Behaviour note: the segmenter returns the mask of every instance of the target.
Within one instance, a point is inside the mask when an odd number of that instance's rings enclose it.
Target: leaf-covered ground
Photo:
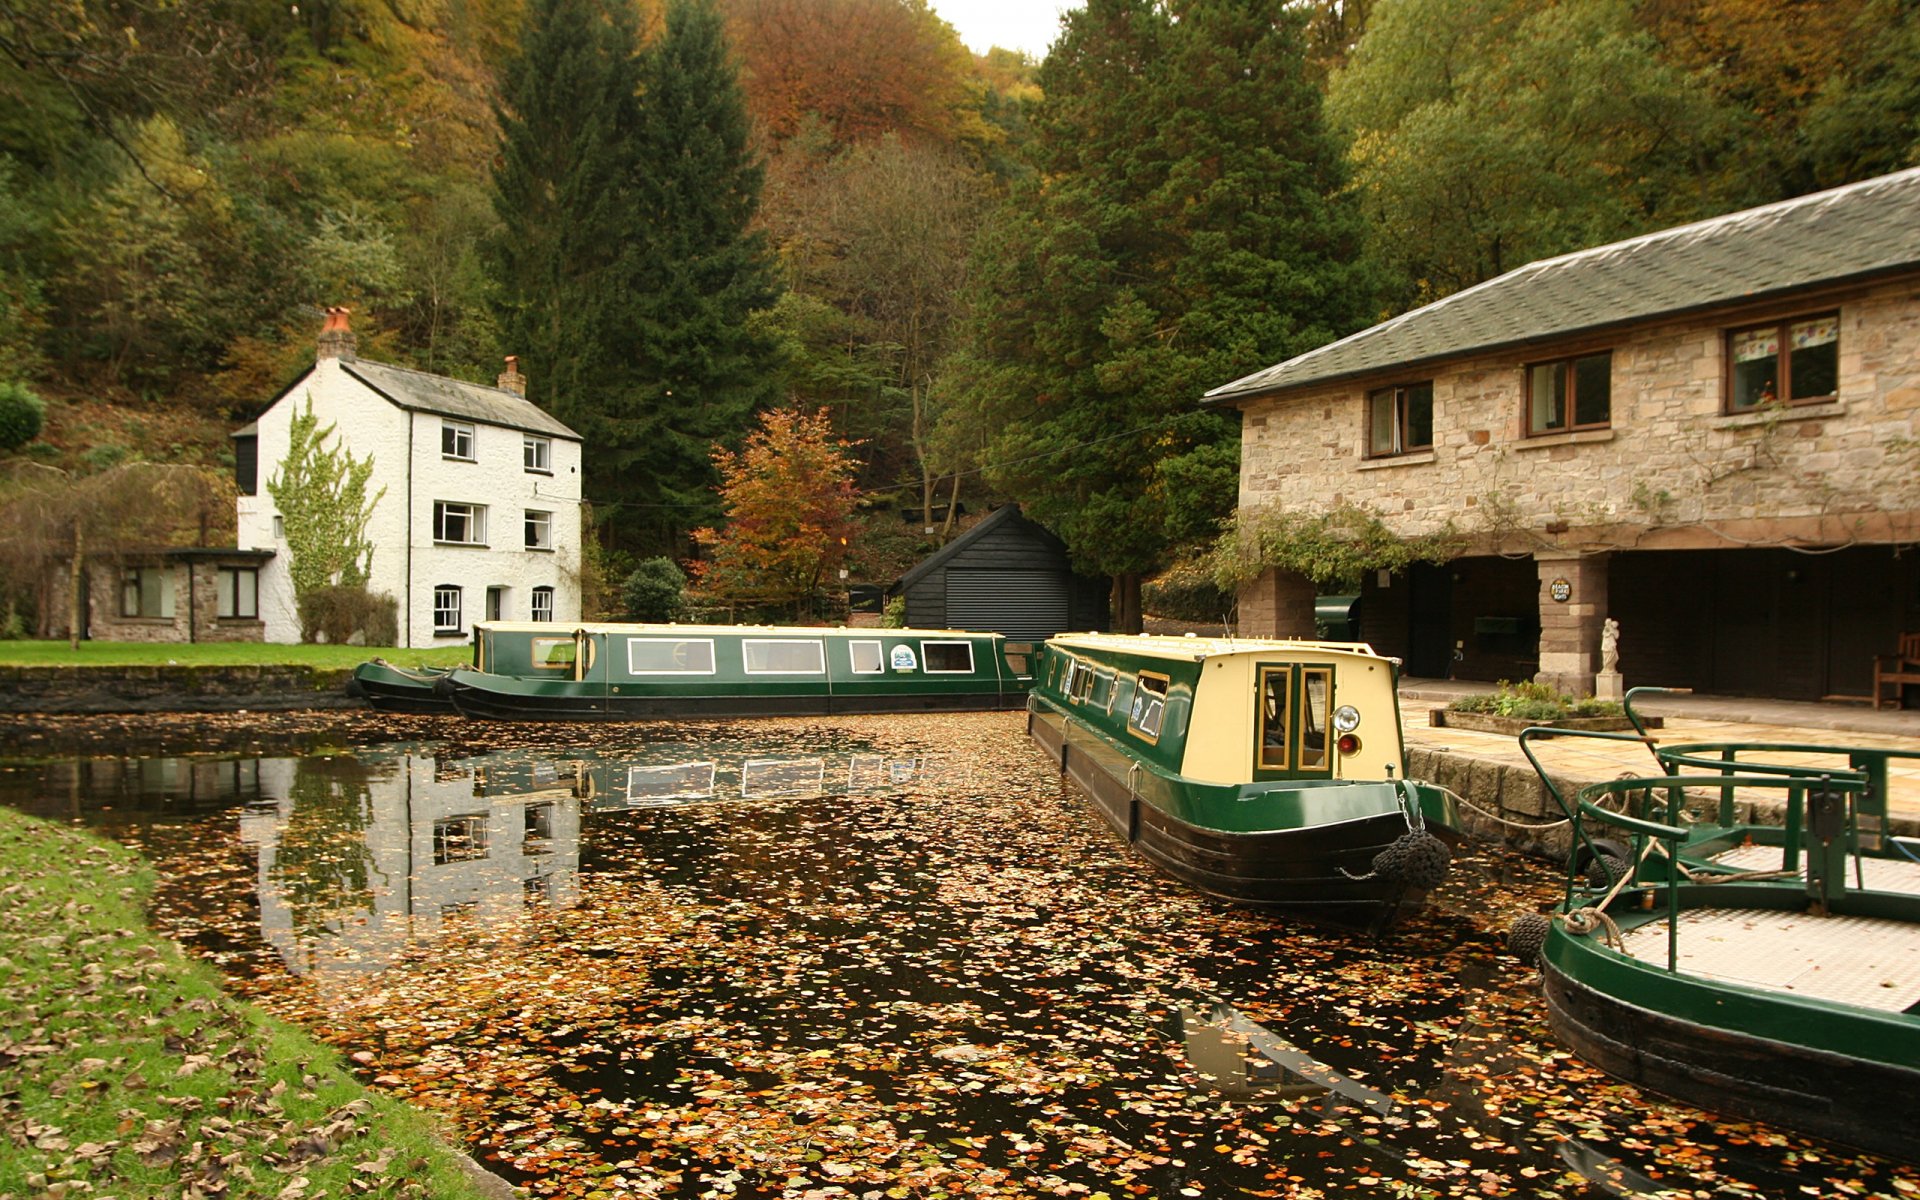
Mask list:
[[[491,1166],[542,1196],[1097,1196],[1920,1195],[1920,1171],[1667,1103],[1611,1080],[1565,1053],[1547,1032],[1536,980],[1500,947],[1508,921],[1554,894],[1552,871],[1483,850],[1460,859],[1436,906],[1389,941],[1368,943],[1206,900],[1128,856],[1023,737],[1017,714],[616,727],[448,725],[425,769],[368,766],[375,798],[404,781],[414,873],[394,880],[374,855],[365,900],[323,909],[313,937],[392,938],[386,953],[361,940],[357,964],[270,944],[262,929],[286,907],[284,861],[295,860],[298,806],[280,796],[272,861],[226,799],[72,803],[162,863],[156,920],[234,974],[234,985],[350,1053],[377,1087],[449,1116]],[[559,894],[502,882],[514,916],[429,914],[435,880],[421,814],[477,805],[514,828],[534,786],[579,811],[576,844],[541,849],[573,866],[574,882]],[[893,788],[716,798],[639,807],[606,787],[632,761],[831,758],[853,750],[929,767]],[[360,917],[390,903],[406,887],[405,921]],[[350,858],[336,838],[301,862]],[[336,964],[294,975],[285,964]]]

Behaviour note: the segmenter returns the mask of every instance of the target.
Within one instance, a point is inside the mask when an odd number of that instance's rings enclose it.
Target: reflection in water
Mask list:
[[[1393,1098],[1339,1073],[1227,1004],[1217,1003],[1201,1008],[1183,1006],[1178,1013],[1188,1063],[1216,1090],[1236,1100],[1298,1100],[1323,1096],[1356,1104],[1381,1116],[1391,1115],[1396,1107]]]

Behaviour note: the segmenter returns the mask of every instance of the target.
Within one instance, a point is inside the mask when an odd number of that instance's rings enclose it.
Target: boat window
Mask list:
[[[1090,697],[1096,677],[1093,669],[1083,661],[1075,659],[1070,662],[1067,671],[1067,680],[1064,690],[1068,697],[1076,701],[1085,701]]]
[[[1143,672],[1137,678],[1129,719],[1129,730],[1151,741],[1157,741],[1161,729],[1169,683],[1166,677]]]
[[[964,641],[922,641],[921,646],[924,669],[927,673],[970,673],[974,672],[973,648],[972,643]]]
[[[881,641],[856,640],[848,643],[851,671],[856,674],[875,674],[884,672],[884,657]]]
[[[1025,676],[1030,670],[1030,658],[1034,649],[1033,644],[1029,642],[1007,642],[1004,646],[1004,657],[1008,667],[1015,676]]]
[[[825,758],[816,758],[788,760],[747,760],[741,766],[741,793],[743,798],[825,794]]]
[[[713,674],[715,670],[713,642],[709,639],[631,638],[627,641],[630,675],[684,673]]]
[[[576,660],[578,644],[573,637],[561,638],[533,638],[531,644],[532,650],[531,657],[533,666],[538,669],[564,670],[573,668]]]
[[[775,673],[802,674],[823,674],[825,670],[823,643],[817,640],[747,639],[742,644],[744,670],[750,674]]]
[[[1111,712],[1117,690],[1116,683],[1116,674],[1112,672],[1096,672],[1091,690],[1088,698],[1091,703],[1102,708],[1106,711]]]
[[[1327,716],[1331,685],[1331,670],[1326,668],[1303,668],[1302,674],[1301,744],[1299,765],[1301,770],[1325,770],[1328,764]]]
[[[714,762],[690,762],[681,764],[629,767],[627,784],[627,803],[632,807],[684,799],[710,798],[714,793],[715,766]]]
[[[1287,769],[1290,764],[1288,736],[1289,727],[1290,671],[1287,667],[1261,667],[1259,673],[1260,722],[1260,739],[1258,753],[1258,766],[1263,769]]]

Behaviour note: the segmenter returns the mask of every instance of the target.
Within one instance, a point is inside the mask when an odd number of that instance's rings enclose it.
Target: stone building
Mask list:
[[[1363,636],[1418,675],[1487,679],[1537,677],[1578,693],[1593,690],[1603,621],[1616,618],[1624,682],[1787,698],[1866,697],[1874,654],[1892,651],[1901,632],[1920,629],[1920,430],[1920,170],[1912,170],[1532,264],[1211,391],[1205,401],[1242,412],[1242,528],[1278,513],[1322,513],[1350,507],[1403,537],[1449,534],[1450,559],[1363,578]],[[1314,584],[1270,568],[1240,596],[1241,629],[1250,634],[1311,636]]]
[[[260,569],[274,556],[271,551],[221,547],[168,547],[89,558],[82,576],[85,601],[80,610],[81,637],[116,642],[171,643],[262,641],[264,628],[257,611],[256,592]],[[68,636],[71,591],[65,564],[49,574],[43,591],[42,636],[61,638]]]
[[[334,308],[320,336],[315,366],[273,400],[257,421],[235,433],[239,545],[276,552],[259,568],[258,612],[267,642],[298,642],[300,633],[283,524],[267,488],[288,453],[292,418],[310,402],[322,428],[334,426],[332,444],[374,464],[369,494],[380,493],[366,531],[373,546],[369,590],[393,596],[399,607],[399,645],[412,648],[466,639],[474,622],[484,620],[580,620],[581,446],[579,435],[526,399],[527,381],[511,357],[495,388],[359,358],[345,308]]]

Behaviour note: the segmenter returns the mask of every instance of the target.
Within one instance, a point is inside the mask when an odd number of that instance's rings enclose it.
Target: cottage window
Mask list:
[[[433,827],[433,852],[435,865],[443,865],[455,862],[488,858],[488,830],[485,815],[463,815],[436,821]]]
[[[714,644],[711,639],[631,638],[627,641],[630,674],[715,674]]]
[[[434,536],[436,542],[447,544],[484,546],[486,542],[486,505],[436,501],[433,506]]]
[[[1533,365],[1528,370],[1528,434],[1535,435],[1605,427],[1610,424],[1610,351]]]
[[[744,670],[750,674],[778,673],[789,674],[825,674],[824,645],[815,640],[750,639],[743,642],[742,649]]]
[[[528,804],[524,810],[523,837],[523,848],[527,854],[545,853],[553,835],[555,805],[551,803]]]
[[[876,640],[855,640],[849,642],[850,668],[854,674],[879,674],[884,672],[885,667],[882,643]]]
[[[533,622],[552,622],[554,618],[554,587],[542,585],[531,590],[530,617]]]
[[[527,472],[547,474],[551,474],[551,439],[528,435],[523,438],[524,467]]]
[[[170,569],[159,567],[131,567],[124,570],[122,583],[120,616],[130,618],[171,619],[175,614],[174,583]]]
[[[456,585],[437,585],[434,589],[434,629],[437,634],[460,633],[461,627],[462,589]]]
[[[1433,443],[1433,402],[1431,381],[1381,389],[1368,394],[1368,457],[1392,456],[1431,448]]]
[[[549,551],[553,550],[552,521],[552,512],[525,510],[525,549]]]
[[[1795,404],[1829,401],[1837,394],[1838,358],[1838,313],[1833,313],[1733,331],[1729,336],[1729,411],[1740,412],[1779,402]]]
[[[217,617],[231,619],[257,619],[258,570],[253,568],[221,566],[217,571]]]
[[[1130,731],[1150,742],[1157,742],[1162,725],[1170,680],[1166,676],[1143,672],[1137,677],[1128,722]]]
[[[924,669],[927,673],[970,673],[974,672],[973,647],[969,641],[922,641],[921,646]]]
[[[464,423],[444,420],[441,433],[442,453],[444,458],[465,461],[475,461],[474,446],[474,425]]]

